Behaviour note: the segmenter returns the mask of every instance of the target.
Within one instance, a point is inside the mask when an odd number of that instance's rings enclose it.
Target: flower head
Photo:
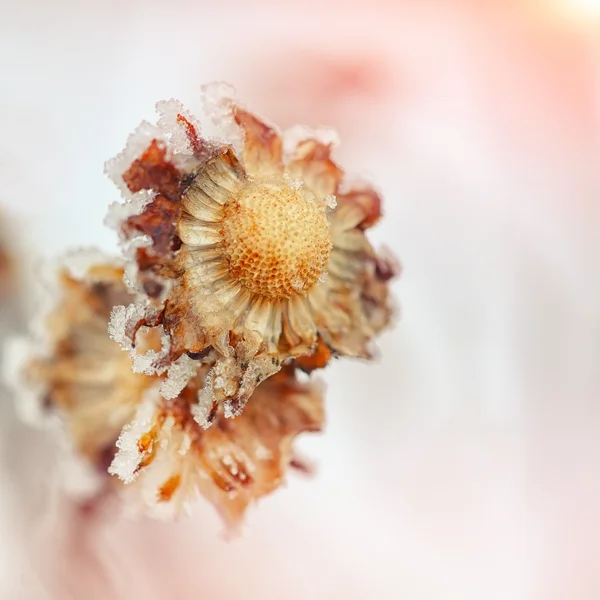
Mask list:
[[[81,275],[77,275],[62,267],[58,273],[56,295],[53,308],[45,313],[41,325],[43,339],[35,341],[38,345],[23,367],[22,376],[27,384],[36,391],[42,414],[58,416],[75,452],[104,473],[115,452],[115,443],[124,425],[131,420],[146,390],[156,382],[156,378],[132,372],[131,357],[117,348],[107,335],[107,326],[112,306],[131,300],[122,282],[123,270],[118,264],[95,263],[86,267]],[[147,346],[156,333],[149,333],[143,343]]]
[[[311,136],[297,142],[289,152],[284,152],[284,138],[275,130],[226,96],[217,102],[221,121],[227,120],[244,139],[230,143],[210,141],[199,136],[199,127],[178,103],[168,105],[177,115],[169,117],[164,104],[158,106],[162,116],[156,129],[146,125],[131,139],[127,149],[107,167],[119,184],[135,196],[120,208],[119,232],[132,243],[133,285],[146,296],[143,316],[139,310],[130,311],[137,318],[120,323],[134,333],[140,324],[160,326],[168,342],[160,357],[149,368],[159,373],[184,355],[196,360],[198,370],[206,359],[214,366],[206,377],[213,405],[223,405],[226,418],[239,415],[256,386],[296,358],[307,370],[325,365],[333,354],[369,358],[373,338],[388,324],[391,314],[387,282],[396,272],[395,263],[375,253],[365,233],[381,217],[381,198],[370,186],[344,191],[342,170],[331,158],[331,145]],[[135,346],[135,337],[117,336],[128,346]]]
[[[103,262],[92,257],[77,257],[84,265],[59,268],[52,308],[45,311],[41,323],[42,335],[20,369],[21,382],[33,391],[42,416],[53,417],[76,460],[72,466],[90,466],[94,493],[99,484],[119,492],[138,509],[157,515],[175,516],[199,496],[207,498],[222,515],[229,526],[237,525],[251,502],[279,487],[293,458],[292,442],[300,432],[320,430],[323,422],[323,404],[320,385],[299,382],[292,367],[287,367],[256,391],[254,404],[237,420],[225,421],[222,407],[197,403],[198,391],[206,388],[211,365],[206,363],[169,401],[160,396],[166,382],[165,377],[134,372],[134,359],[108,337],[108,321],[113,306],[129,302],[131,297],[123,282],[123,268],[112,262]],[[145,353],[156,353],[160,346],[158,328],[145,328],[136,334],[136,345]],[[200,410],[214,411],[215,426],[207,431],[193,418]],[[172,379],[178,366],[187,377],[185,361],[170,366]],[[83,490],[82,482],[64,481],[71,490]],[[65,474],[69,477],[81,476],[71,469]],[[24,401],[23,390],[19,390],[18,401]],[[108,481],[107,473],[119,476]]]

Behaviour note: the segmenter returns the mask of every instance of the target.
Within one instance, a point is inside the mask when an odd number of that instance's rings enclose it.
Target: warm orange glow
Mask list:
[[[600,0],[554,0],[547,5],[555,15],[569,20],[581,22],[594,21],[600,21]]]

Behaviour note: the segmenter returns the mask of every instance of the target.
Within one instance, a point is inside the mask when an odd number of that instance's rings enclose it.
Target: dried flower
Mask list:
[[[122,266],[74,255],[69,266],[59,269],[53,308],[45,313],[42,324],[44,347],[28,357],[20,376],[36,391],[42,414],[57,416],[75,454],[100,475],[115,474],[128,486],[111,486],[133,501],[133,506],[156,515],[174,516],[200,494],[212,502],[230,526],[238,525],[250,502],[278,488],[293,457],[292,441],[300,432],[320,430],[323,422],[323,404],[319,385],[298,382],[292,367],[287,367],[258,390],[252,407],[234,422],[224,420],[221,407],[215,416],[216,426],[206,431],[193,418],[198,390],[203,387],[210,365],[205,365],[180,392],[167,402],[158,392],[165,383],[164,378],[133,372],[133,358],[108,337],[108,321],[112,306],[129,302],[133,298],[124,286]],[[160,345],[157,329],[145,329],[136,336],[137,344],[146,352],[155,352]],[[68,482],[71,489],[82,489],[76,483]],[[75,258],[81,264],[75,269]]]
[[[275,490],[283,481],[286,468],[293,460],[292,441],[302,431],[320,431],[323,421],[323,405],[320,386],[298,382],[292,367],[286,367],[256,390],[250,404],[241,416],[234,420],[225,419],[221,407],[215,418],[215,426],[205,430],[199,426],[193,415],[196,396],[208,369],[207,365],[175,400],[165,400],[157,394],[149,395],[140,407],[132,424],[125,429],[118,442],[119,451],[109,470],[130,484],[128,492],[138,498],[157,516],[173,516],[200,494],[212,502],[229,527],[234,527],[239,524],[248,505],[258,498]]]
[[[23,376],[29,386],[37,389],[42,412],[59,415],[74,450],[100,470],[105,472],[114,455],[116,441],[123,427],[132,419],[145,391],[156,383],[157,379],[131,372],[131,358],[111,341],[107,333],[107,325],[112,306],[132,300],[122,284],[123,270],[118,264],[90,264],[78,278],[66,268],[59,270],[57,295],[54,307],[45,315],[42,324],[45,346],[42,353],[32,356],[24,367]],[[146,335],[144,343],[149,344],[155,333]]]
[[[160,117],[156,126],[145,123],[132,135],[124,152],[106,165],[127,201],[112,206],[107,221],[118,229],[126,255],[122,265],[93,256],[59,270],[57,300],[42,324],[46,345],[27,361],[22,375],[39,393],[42,412],[59,416],[76,452],[100,474],[113,473],[125,484],[113,486],[157,515],[175,515],[199,494],[212,502],[230,526],[238,525],[249,503],[279,487],[289,464],[296,464],[291,443],[301,431],[319,431],[324,420],[321,387],[297,378],[298,368],[308,373],[327,364],[333,356],[371,357],[371,341],[390,321],[389,280],[398,272],[394,259],[375,253],[365,233],[381,216],[381,198],[371,187],[343,190],[341,168],[331,159],[331,143],[307,133],[281,135],[225,95],[208,98],[220,124],[230,123],[229,143],[200,138],[198,122],[176,100],[157,104]]]
[[[184,356],[196,361],[188,371],[188,379],[208,360],[213,366],[198,397],[205,408],[194,412],[214,416],[220,404],[226,417],[238,416],[257,385],[295,359],[306,370],[324,366],[333,355],[370,358],[372,338],[388,324],[391,315],[387,281],[398,271],[394,262],[375,253],[364,232],[381,218],[381,196],[370,187],[343,191],[341,168],[331,159],[331,145],[311,136],[294,144],[290,152],[284,152],[284,137],[225,95],[210,99],[218,110],[217,120],[228,123],[244,138],[240,146],[235,136],[229,144],[202,139],[197,122],[174,101],[157,105],[161,117],[156,127],[145,124],[132,136],[125,151],[106,166],[110,174],[133,198],[118,207],[117,224],[124,239],[130,240],[131,282],[146,298],[129,309],[115,310],[112,336],[128,348],[136,347],[135,333],[141,325],[159,327],[167,336],[162,352],[143,363],[148,372],[163,372]],[[186,384],[182,377],[170,388],[171,396]]]

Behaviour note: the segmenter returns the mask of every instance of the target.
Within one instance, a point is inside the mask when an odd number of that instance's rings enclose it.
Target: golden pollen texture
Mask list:
[[[327,217],[322,207],[306,198],[302,192],[284,185],[264,184],[249,184],[242,189],[236,197],[225,206],[223,229],[224,248],[232,275],[244,286],[255,294],[271,298],[283,298],[306,292],[314,285],[325,269],[332,244]]]

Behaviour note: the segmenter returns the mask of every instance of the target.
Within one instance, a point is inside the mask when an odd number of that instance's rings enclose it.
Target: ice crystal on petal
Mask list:
[[[232,145],[236,149],[236,153],[240,156],[243,146],[243,136],[234,119],[234,108],[236,100],[236,95],[234,87],[227,83],[223,82],[212,82],[202,86],[202,98],[204,111],[211,120],[213,124],[217,126],[218,136],[221,140]]]
[[[157,123],[158,128],[162,131],[168,140],[174,156],[178,154],[192,154],[194,150],[191,140],[191,136],[199,136],[201,130],[199,121],[184,107],[182,103],[175,99],[171,99],[167,101],[159,101],[156,105],[156,110],[160,117]]]
[[[146,311],[142,305],[138,303],[133,303],[127,306],[118,305],[113,308],[110,315],[110,319],[108,325],[108,331],[110,338],[119,344],[125,350],[133,350],[131,329],[133,324],[142,320],[146,314]]]
[[[131,483],[135,478],[143,455],[140,447],[139,440],[144,438],[144,435],[151,431],[155,423],[155,410],[157,399],[157,390],[150,390],[139,407],[132,422],[124,427],[116,443],[118,452],[108,470],[109,474],[116,475],[125,483]]]
[[[148,395],[130,426],[126,428],[118,442],[119,450],[109,471],[128,483],[123,490],[123,497],[150,515],[161,518],[171,518],[186,511],[199,494],[215,505],[231,529],[237,527],[251,502],[275,490],[283,482],[287,468],[293,458],[293,441],[302,431],[317,431],[323,423],[322,391],[319,386],[312,383],[301,384],[289,368],[270,379],[256,391],[255,403],[234,421],[226,421],[221,409],[214,415],[209,383],[202,387],[208,366],[203,366],[196,379],[187,386],[179,396],[170,400],[161,399],[158,394]],[[210,420],[219,424],[206,430],[202,427]],[[197,395],[199,402],[192,402]]]
[[[80,249],[71,251],[64,255],[59,262],[62,266],[73,279],[84,281],[89,280],[93,281],[94,275],[94,270],[90,268],[96,265],[109,264],[120,265],[120,261],[95,248],[82,248]]]
[[[168,137],[164,130],[144,120],[128,138],[125,148],[116,156],[106,162],[104,168],[105,172],[118,188],[125,199],[131,198],[132,194],[125,181],[123,175],[132,163],[144,153],[153,140],[161,140],[166,146],[168,143]]]
[[[116,231],[121,239],[125,238],[121,226],[126,222],[129,217],[140,214],[144,209],[154,198],[154,194],[147,190],[142,190],[130,196],[126,202],[114,202],[109,206],[107,214],[104,220],[104,225]]]
[[[331,194],[329,194],[324,198],[323,203],[325,206],[332,210],[336,208],[337,204],[337,200],[335,195]]]
[[[191,407],[191,413],[197,424],[204,429],[208,429],[212,423],[210,419],[212,413],[215,407],[215,400],[211,385],[206,382],[204,388],[198,391],[197,398],[197,402]]]
[[[160,392],[165,399],[172,399],[178,396],[185,387],[191,378],[195,376],[199,366],[197,361],[193,360],[186,355],[183,355],[168,367],[166,379],[161,383]]]

